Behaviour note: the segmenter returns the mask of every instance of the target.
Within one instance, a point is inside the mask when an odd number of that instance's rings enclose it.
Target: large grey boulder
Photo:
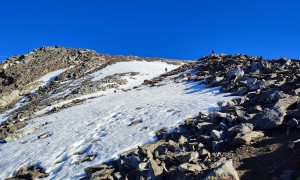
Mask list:
[[[263,109],[263,111],[255,116],[251,121],[252,124],[256,127],[263,129],[271,129],[280,126],[282,123],[286,114],[286,112],[282,109],[278,107],[276,107],[271,109],[267,108]]]
[[[265,104],[274,103],[278,101],[279,99],[283,99],[285,97],[284,94],[276,90],[271,89],[267,91],[262,93],[262,94],[258,96],[257,102],[260,103],[264,104],[265,102]]]
[[[235,82],[239,81],[244,75],[244,71],[242,69],[238,68],[234,69],[232,69],[228,70],[226,74],[226,78],[229,79],[235,78],[234,81]]]

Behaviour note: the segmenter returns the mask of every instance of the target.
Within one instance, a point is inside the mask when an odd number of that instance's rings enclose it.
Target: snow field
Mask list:
[[[78,179],[84,176],[84,168],[89,166],[96,165],[116,157],[125,150],[154,141],[154,131],[166,127],[171,128],[183,122],[186,118],[196,116],[199,111],[208,111],[217,107],[217,102],[229,99],[230,98],[218,93],[218,88],[208,89],[195,83],[175,83],[168,79],[163,86],[153,87],[141,86],[140,88],[125,92],[119,92],[107,91],[104,96],[89,100],[83,104],[66,109],[57,113],[31,120],[29,124],[23,129],[27,129],[48,123],[40,128],[36,131],[15,141],[0,145],[1,158],[0,165],[0,179],[12,176],[22,166],[30,164],[36,164],[45,168],[50,175],[47,179]],[[156,65],[150,67],[148,64],[137,62],[129,62],[130,64],[119,63],[105,68],[102,72],[98,72],[93,75],[97,79],[102,78],[115,73],[121,73],[122,67],[126,68],[123,72],[133,71],[142,73],[128,87],[138,85],[143,82],[143,78],[155,77],[159,73],[163,73],[166,65],[160,62]],[[82,158],[91,155],[95,155],[95,160],[77,164],[76,162]],[[130,127],[130,123],[138,120],[142,123]],[[47,137],[38,139],[37,136],[45,133],[50,135]],[[153,69],[153,74],[146,68]]]

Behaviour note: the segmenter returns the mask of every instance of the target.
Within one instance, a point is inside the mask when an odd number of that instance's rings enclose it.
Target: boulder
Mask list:
[[[199,134],[204,134],[209,131],[213,129],[214,125],[213,123],[207,122],[202,122],[200,123],[197,124],[198,131],[199,129]]]
[[[264,133],[259,131],[251,131],[253,132],[245,133],[238,133],[234,139],[235,140],[233,140],[235,144],[244,145],[251,145],[251,142],[256,139],[260,138],[264,136]]]
[[[257,79],[255,78],[248,77],[246,80],[246,84],[249,86],[250,86],[256,83]]]
[[[210,79],[208,79],[208,85],[209,83],[208,87],[211,87],[220,85],[220,84],[224,79],[224,77],[220,77],[216,76],[217,77],[213,77]]]
[[[86,156],[82,158],[75,162],[75,164],[79,164],[87,161],[93,161],[94,160],[96,156],[94,155],[89,155],[87,156]]]
[[[242,69],[238,69],[235,75],[234,83],[238,82],[239,81],[243,78],[244,74],[244,71]]]
[[[89,175],[97,171],[104,170],[102,169],[106,169],[109,167],[105,164],[101,164],[101,165],[86,167],[88,168],[84,168],[85,173],[88,175]]]
[[[268,82],[264,80],[256,80],[258,81],[254,84],[250,86],[249,85],[249,90],[253,91],[261,89],[263,89],[269,86],[271,84],[268,84]]]
[[[229,161],[224,162],[209,173],[204,179],[207,180],[239,180],[239,177],[237,172],[234,168],[232,162],[232,160],[227,160]]]
[[[261,62],[253,62],[251,65],[251,71],[255,73],[260,73],[264,66],[263,65]]]
[[[158,165],[157,164],[155,161],[156,160],[150,159],[149,162],[149,169],[150,169],[149,173],[149,177],[152,179],[153,179],[161,178],[161,176],[163,172],[163,167],[162,167]]]
[[[283,93],[280,92],[276,90],[270,89],[258,96],[258,97],[259,98],[254,100],[258,102],[258,103],[265,104],[275,103],[276,102],[280,99],[284,98],[284,97]]]
[[[277,107],[282,109],[285,110],[287,109],[292,105],[298,102],[300,98],[297,96],[291,96],[281,99],[279,99],[273,106],[273,107]]]
[[[15,177],[11,179],[37,179],[44,178],[48,177],[49,174],[44,172],[44,169],[40,167],[32,166],[28,166],[30,167],[23,166],[25,167],[21,167],[16,173]]]
[[[251,132],[252,131],[254,126],[250,123],[241,123],[228,129],[228,132],[233,135],[237,134],[238,133],[246,134]]]
[[[282,123],[286,114],[286,112],[280,108],[276,107],[275,108],[269,109],[270,108],[265,108],[262,112],[256,115],[251,121],[251,122],[254,126],[259,128],[262,129],[271,129],[280,126]]]
[[[221,120],[224,119],[231,123],[236,119],[236,117],[228,113],[216,112],[214,112],[213,115],[213,119],[211,120],[219,122],[218,121],[219,118]]]
[[[194,151],[196,152],[182,152],[175,156],[175,157],[179,162],[184,163],[190,162],[197,159],[199,156],[198,152]]]
[[[90,179],[109,179],[113,180],[112,174],[114,170],[115,169],[111,169],[107,168],[109,169],[103,169],[99,171],[97,171],[92,174]]]
[[[238,110],[236,111],[237,119],[238,120],[242,122],[247,123],[257,114],[249,114],[244,111],[240,110]]]
[[[186,172],[192,172],[197,173],[201,172],[202,168],[199,164],[198,164],[185,163],[181,164],[178,168],[179,171]]]
[[[261,106],[257,105],[253,106],[247,108],[247,112],[251,114],[254,113],[258,113],[262,111],[262,110]]]
[[[236,75],[237,69],[229,69],[226,73],[226,77],[227,79],[231,79]]]

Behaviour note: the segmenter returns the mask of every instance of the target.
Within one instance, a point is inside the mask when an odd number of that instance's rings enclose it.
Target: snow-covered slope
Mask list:
[[[174,83],[169,77],[159,86],[152,87],[144,86],[126,92],[120,91],[116,93],[112,90],[96,93],[99,95],[104,94],[94,99],[91,99],[80,105],[69,108],[53,114],[31,120],[29,125],[19,131],[22,132],[29,132],[33,129],[36,130],[24,136],[17,140],[0,145],[1,158],[0,165],[0,179],[11,176],[22,166],[30,164],[44,167],[49,174],[48,179],[78,179],[84,176],[84,167],[99,164],[104,161],[117,157],[118,154],[132,147],[150,142],[154,140],[154,131],[164,127],[172,127],[177,125],[187,118],[195,116],[200,111],[208,111],[216,108],[217,102],[228,99],[221,94],[217,93],[219,89],[206,89],[204,86],[195,88],[195,83],[189,82]],[[122,62],[108,67],[92,74],[94,81],[116,73],[139,72],[134,78],[124,77],[130,79],[124,87],[129,88],[140,85],[146,79],[150,79],[164,72],[166,67],[170,70],[178,67],[161,62]],[[77,161],[87,156],[95,156],[94,160],[78,164]],[[129,124],[137,121],[141,123],[134,125]]]

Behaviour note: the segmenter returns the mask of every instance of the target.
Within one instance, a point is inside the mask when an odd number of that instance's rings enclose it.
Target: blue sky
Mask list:
[[[202,0],[109,0],[4,0],[0,0],[0,60],[12,55],[23,54],[41,46],[58,45],[67,47],[95,49],[98,53],[173,58],[178,59],[196,59],[210,53],[211,49],[215,49],[216,53],[224,53],[231,54],[242,53],[252,55],[260,55],[266,58],[288,57],[300,59],[300,0],[294,0]]]

